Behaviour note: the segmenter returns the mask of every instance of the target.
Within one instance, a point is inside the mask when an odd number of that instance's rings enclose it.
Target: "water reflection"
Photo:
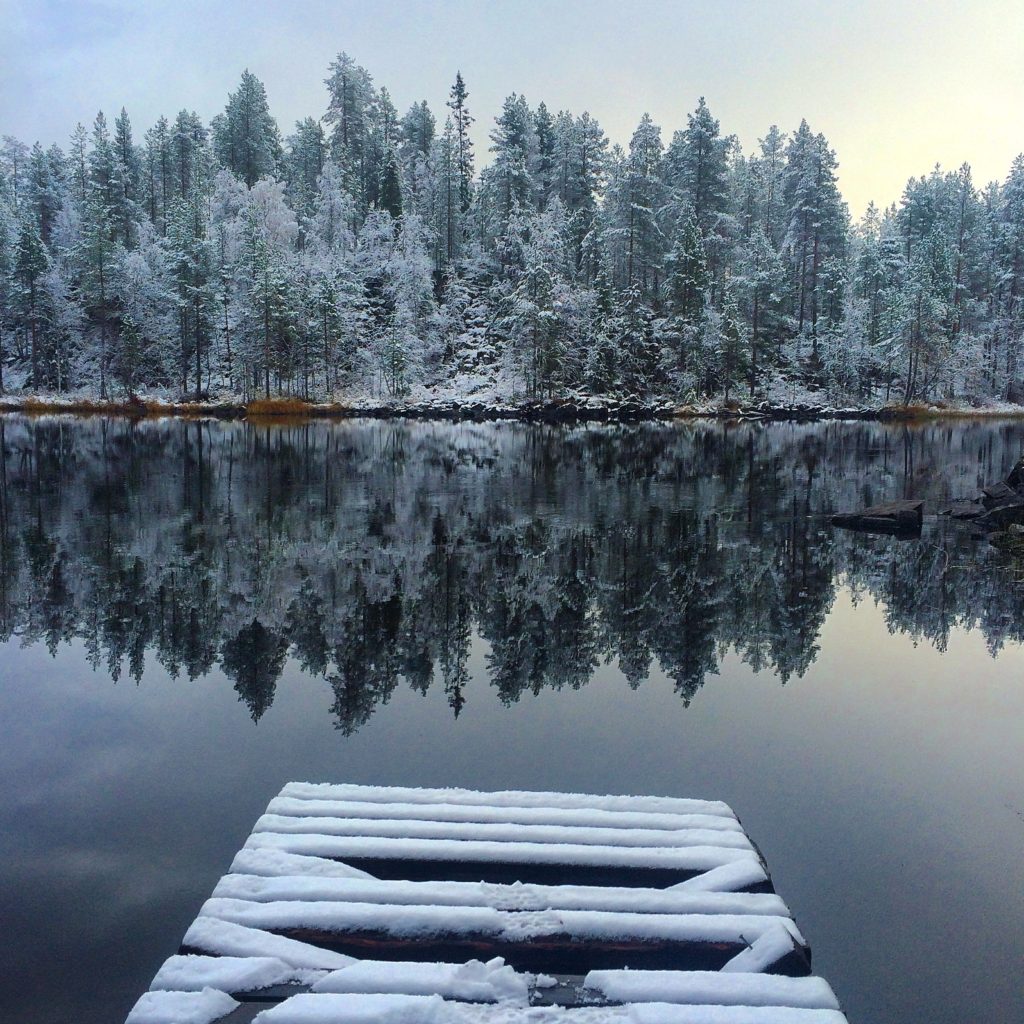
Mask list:
[[[1024,637],[1024,596],[993,549],[958,526],[929,521],[920,543],[842,533],[827,525],[831,511],[903,496],[925,497],[929,512],[1007,471],[1024,447],[1024,429],[1017,425],[944,424],[913,428],[858,424],[560,429],[503,425],[323,424],[273,427],[189,422],[114,422],[6,418],[0,426],[0,642],[16,637],[51,650],[80,639],[94,668],[140,681],[150,655],[172,674],[195,679],[219,664],[256,722],[273,704],[276,684],[289,656],[331,688],[334,723],[346,734],[356,731],[402,682],[419,691],[441,686],[456,717],[464,705],[470,648],[477,636],[486,642],[489,682],[507,704],[550,687],[582,687],[601,663],[615,659],[631,687],[641,684],[656,661],[688,703],[732,650],[756,671],[770,670],[783,682],[806,671],[817,655],[820,630],[840,585],[885,604],[888,626],[944,648],[953,626],[980,627],[991,650]]]

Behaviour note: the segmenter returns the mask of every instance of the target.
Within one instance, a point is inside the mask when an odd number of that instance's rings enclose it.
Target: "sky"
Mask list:
[[[478,159],[486,155],[488,133],[504,97],[515,90],[554,110],[591,111],[614,142],[625,144],[645,110],[662,128],[666,144],[703,94],[726,134],[734,133],[749,153],[773,122],[790,132],[804,119],[827,138],[838,154],[840,185],[856,218],[872,199],[882,206],[898,200],[909,177],[970,162],[977,183],[1004,179],[1014,156],[1024,150],[1024,0],[850,0],[843,2],[724,0],[476,0],[294,0],[289,4],[247,0],[0,0],[0,135],[64,144],[77,121],[90,125],[98,109],[111,117],[125,105],[140,138],[159,115],[194,108],[206,121],[220,111],[246,66],[265,82],[272,111],[286,136],[300,117],[322,115],[326,108],[325,78],[330,61],[344,49],[390,91],[400,113],[422,98],[440,115],[456,70],[461,70],[469,90]]]

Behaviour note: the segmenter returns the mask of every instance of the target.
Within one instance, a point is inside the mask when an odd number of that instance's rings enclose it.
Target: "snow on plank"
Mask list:
[[[349,800],[382,803],[400,802],[432,805],[438,803],[490,807],[554,808],[677,814],[708,814],[735,819],[733,811],[723,802],[647,796],[599,795],[525,791],[505,791],[487,792],[462,789],[430,789],[315,783],[288,783],[279,795],[283,798]]]
[[[370,904],[311,902],[250,903],[246,901],[213,898],[203,906],[202,915],[328,948],[352,957],[367,956],[390,960],[452,960],[501,957],[520,970],[575,974],[592,967],[670,967],[681,962],[698,969],[720,970],[767,935],[773,937],[773,965],[786,973],[806,971],[805,943],[790,918],[717,914],[674,915],[568,911],[508,912],[479,907],[413,906],[386,907]]]
[[[599,1020],[603,1024],[848,1024],[839,1011],[771,1006],[692,1005],[661,1003],[631,1004],[602,1007],[598,1016],[593,1007],[573,1008],[470,1004],[444,1000],[437,996],[337,994],[306,994],[295,996],[261,1013],[254,1019],[256,1024],[594,1024]]]
[[[516,884],[506,885],[477,882],[425,882],[383,881],[371,878],[306,877],[283,873],[275,877],[234,873],[222,877],[212,896],[256,902],[305,901],[319,900],[400,905],[482,906],[503,910],[592,910],[679,914],[741,914],[789,916],[789,910],[781,898],[773,893],[724,892],[678,888],[660,889],[567,885],[548,886]]]
[[[692,828],[688,829],[616,828],[556,825],[529,825],[514,823],[485,823],[403,819],[313,817],[297,817],[267,813],[258,820],[253,831],[286,834],[319,834],[389,838],[477,840],[504,842],[535,842],[549,844],[563,843],[600,846],[647,847],[717,846],[752,851],[750,841],[742,831]]]
[[[759,860],[753,848],[741,849],[720,846],[622,847],[561,843],[409,838],[254,832],[244,844],[248,850],[265,849],[338,860],[379,877],[412,880],[447,879],[545,883],[564,881],[568,872],[579,882],[657,887],[673,884],[723,865],[739,862],[755,863]]]
[[[595,1019],[656,1024],[845,1024],[829,986],[809,973],[809,951],[784,902],[774,893],[763,862],[728,806],[717,802],[576,794],[395,789],[292,783],[275,798],[182,941],[134,1010],[130,1024],[250,1020],[255,1009],[235,1009],[237,1000],[266,1006],[255,1019],[266,1024],[353,1024],[393,1020],[407,1024],[586,1024]]]
[[[815,977],[796,978],[755,973],[727,974],[719,972],[627,971],[591,971],[584,980],[583,989],[600,994],[605,999],[625,1003],[651,1002],[672,1003],[692,1003],[700,1005],[784,1006],[796,1008],[839,1010],[839,1005],[830,987],[823,979]],[[315,987],[317,991],[328,980],[341,972],[333,972]]]
[[[421,803],[382,802],[286,797],[282,796],[270,801],[267,814],[294,816],[325,816],[337,818],[423,819],[425,812],[432,821],[604,827],[670,829],[699,828],[742,832],[742,827],[734,816],[708,813],[664,813],[628,811],[589,807],[577,808],[524,807],[508,804],[500,806],[441,803],[431,804],[427,812]]]
[[[482,941],[488,938],[523,943],[564,934],[574,939],[657,940],[732,944],[751,950],[766,932],[776,933],[780,926],[798,942],[803,940],[790,918],[777,916],[724,914],[679,914],[588,911],[506,911],[485,907],[438,905],[388,905],[322,901],[253,902],[226,898],[210,898],[203,906],[201,915],[279,934],[315,931],[338,934],[375,934],[401,940],[463,937]]]

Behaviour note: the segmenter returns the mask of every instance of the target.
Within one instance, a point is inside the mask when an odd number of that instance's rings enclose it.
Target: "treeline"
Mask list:
[[[488,684],[504,703],[550,687],[582,687],[612,658],[633,687],[659,666],[687,702],[731,655],[784,681],[807,671],[817,656],[822,627],[840,587],[884,602],[890,627],[944,648],[953,628],[981,628],[993,652],[1005,642],[1024,643],[1024,594],[995,551],[960,526],[928,527],[927,543],[914,544],[832,530],[827,514],[909,491],[927,499],[930,510],[1005,473],[1019,455],[1021,430],[1015,426],[935,425],[918,430],[872,424],[809,425],[559,430],[540,428],[373,423],[267,428],[244,424],[0,419],[0,641],[79,647],[97,671],[140,680],[153,664],[190,679],[222,670],[256,719],[269,708],[289,658],[323,683],[338,727],[351,733],[401,686],[443,689],[455,713]],[[474,678],[470,653],[485,643],[485,678]]]
[[[837,186],[835,153],[805,122],[788,135],[773,125],[751,155],[725,134],[703,99],[670,139],[644,114],[626,150],[610,142],[596,120],[509,95],[493,124],[489,160],[479,174],[471,140],[469,91],[458,74],[440,119],[422,100],[400,115],[389,94],[344,53],[329,69],[326,110],[282,137],[261,82],[248,71],[210,126],[189,110],[160,120],[138,139],[124,109],[111,126],[101,112],[89,132],[79,124],[66,150],[4,138],[0,179],[0,388],[42,392],[85,390],[116,399],[145,389],[177,396],[231,395],[336,398],[426,396],[493,398],[579,394],[696,401],[708,397],[780,397],[801,390],[858,402],[1020,400],[1024,324],[1024,157],[1016,158],[1005,182],[976,187],[968,166],[911,179],[900,202],[853,223]]]

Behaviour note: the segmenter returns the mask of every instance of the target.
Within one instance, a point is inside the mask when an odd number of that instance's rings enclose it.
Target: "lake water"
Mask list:
[[[1004,474],[1024,449],[1024,424],[666,426],[581,428],[383,423],[280,425],[44,420],[0,419],[0,1020],[17,1024],[119,1022],[171,952],[269,800],[287,780],[668,794],[728,800],[757,844],[853,1024],[1024,1021],[1024,572],[962,526],[929,516],[920,542],[834,531],[829,513],[898,497],[924,497],[928,513]]]

